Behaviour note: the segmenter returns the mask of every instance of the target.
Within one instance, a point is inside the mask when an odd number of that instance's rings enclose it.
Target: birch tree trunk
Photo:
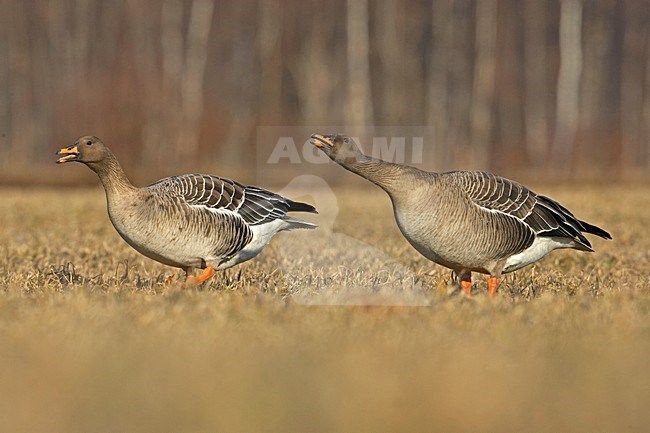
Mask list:
[[[331,105],[334,90],[341,78],[339,71],[326,44],[327,40],[331,37],[332,28],[325,22],[319,20],[311,25],[304,38],[301,50],[301,54],[291,66],[291,70],[296,86],[300,108],[299,118],[301,123],[314,125],[329,124],[338,120],[334,118],[336,111],[332,112]]]
[[[447,19],[452,21],[453,34],[450,42],[449,61],[449,69],[448,128],[447,140],[452,149],[454,160],[462,164],[459,168],[469,168],[466,156],[470,152],[471,126],[470,118],[473,80],[474,40],[472,33],[465,30],[472,27],[473,23],[472,16],[473,5],[467,1],[455,0],[450,15]]]
[[[31,76],[34,105],[32,113],[32,118],[33,140],[38,143],[47,143],[51,141],[52,103],[52,91],[55,84],[56,80],[49,80],[41,79],[36,73]],[[49,42],[47,36],[42,32],[32,35],[31,62],[34,66],[34,71],[42,71],[47,70],[52,67],[50,61],[57,61],[54,59],[50,59],[48,54]],[[48,157],[43,153],[39,153],[31,156],[32,162],[44,160]]]
[[[515,23],[521,20],[523,9],[523,3],[517,3],[500,9],[499,18],[501,24],[499,28],[499,71],[498,78],[499,94],[497,106],[498,129],[496,129],[499,147],[497,152],[498,158],[491,161],[492,168],[500,170],[520,164],[524,154],[522,145],[525,141],[525,104],[524,99],[525,87],[523,81],[525,72],[521,56],[523,49],[524,30],[522,25],[510,25],[506,23]]]
[[[602,0],[598,2],[585,3],[583,13],[585,17],[589,19],[584,27],[582,43],[584,47],[583,51],[582,72],[580,79],[580,97],[578,131],[589,140],[591,152],[583,156],[588,165],[599,162],[598,157],[602,142],[607,138],[603,134],[611,130],[611,122],[607,115],[610,108],[616,101],[606,97],[608,83],[612,70],[608,55],[612,41],[612,16],[616,5],[609,0]]]
[[[11,66],[10,64],[9,53],[10,48],[9,43],[9,28],[10,24],[9,15],[9,2],[6,0],[0,0],[0,59],[6,59],[0,63],[0,131],[3,131],[0,135],[0,151],[4,154],[9,154],[10,150],[10,137],[7,136],[11,134],[10,102],[10,98],[12,90],[9,71]],[[9,164],[9,159],[3,159],[0,166]]]
[[[150,13],[147,9],[145,3],[137,0],[129,0],[127,4],[128,38],[129,43],[137,60],[134,65],[138,84],[138,96],[145,115],[144,124],[142,128],[142,138],[141,159],[151,166],[157,166],[166,158],[175,162],[174,157],[170,151],[173,138],[170,138],[165,115],[173,106],[168,105],[160,79],[154,79],[160,76],[157,66],[157,55],[155,26],[170,25],[165,22],[154,23],[151,19],[146,20],[140,19]],[[165,13],[165,7],[172,7],[171,0],[165,0],[161,7],[163,8],[162,13]],[[161,29],[161,34],[165,34],[170,29]]]
[[[252,32],[237,31],[239,32],[227,32],[230,42],[228,51],[232,57],[222,66],[228,70],[227,77],[228,88],[224,96],[224,102],[230,113],[227,133],[220,157],[235,166],[242,166],[244,157],[249,149],[242,145],[249,142],[255,127],[257,99],[258,91],[256,78],[260,75],[256,68],[256,40]],[[240,29],[244,27],[250,10],[256,10],[254,3],[242,1],[226,2],[231,7],[230,25]]]
[[[180,133],[180,124],[182,120],[181,104],[180,88],[183,74],[184,62],[183,13],[183,3],[179,0],[163,0],[161,14],[161,29],[162,87],[159,97],[161,101],[161,106],[152,109],[154,118],[155,130],[149,130],[147,143],[151,146],[147,152],[152,158],[154,153],[178,156],[176,149],[181,140]],[[153,139],[152,135],[159,138]]]
[[[347,0],[347,51],[348,73],[348,92],[346,106],[346,124],[357,126],[362,130],[371,125],[374,119],[370,86],[371,80],[369,59],[368,0]]]
[[[413,82],[403,75],[403,64],[408,60],[405,52],[406,48],[403,43],[403,39],[397,22],[401,5],[395,0],[385,0],[377,4],[375,19],[378,30],[376,40],[378,47],[379,60],[381,73],[378,78],[378,82],[380,101],[376,110],[377,117],[392,124],[400,124],[400,117],[406,115],[406,108],[403,100],[404,94],[402,82],[407,81],[411,86]]]
[[[639,158],[645,169],[650,169],[650,31],[646,40],[645,67],[645,73],[643,86],[644,92],[641,118],[642,126],[642,139],[641,150]]]
[[[622,148],[621,162],[624,167],[640,167],[643,163],[643,147],[645,146],[643,134],[644,125],[643,121],[644,91],[639,90],[639,84],[644,82],[646,63],[641,61],[647,54],[645,45],[649,34],[647,27],[647,5],[640,5],[633,2],[625,9],[625,30],[623,46],[621,85],[621,107],[619,112],[621,128]]]
[[[569,167],[569,161],[576,136],[579,117],[579,89],[582,66],[581,32],[582,24],[582,5],[581,0],[562,0],[560,14],[560,65],[557,86],[557,97],[556,128],[553,146],[553,159],[558,168],[565,169]]]
[[[431,154],[434,159],[427,158],[430,165],[436,170],[451,168],[452,160],[451,144],[448,139],[449,117],[449,77],[450,71],[449,62],[454,30],[452,17],[454,0],[437,0],[433,2],[431,11],[432,27],[431,53],[428,68],[426,119],[428,125],[434,127],[434,140],[426,151],[425,156]]]
[[[11,164],[16,166],[27,165],[31,155],[32,149],[28,144],[33,142],[34,138],[31,123],[32,98],[30,78],[32,73],[31,68],[27,14],[24,9],[28,6],[23,2],[9,6],[9,27],[8,50],[9,75],[11,82],[11,88],[9,92],[10,120],[10,135],[9,139],[11,150]]]
[[[208,38],[211,30],[214,5],[213,0],[194,0],[192,4],[186,44],[186,64],[182,75],[181,90],[183,120],[181,124],[178,141],[176,145],[176,154],[191,159],[198,155],[201,122],[203,111],[203,86],[207,53]]]
[[[472,165],[479,167],[487,167],[489,163],[489,157],[491,145],[491,137],[493,122],[493,113],[495,85],[496,59],[495,52],[497,29],[497,0],[482,0],[477,2],[476,7],[475,54],[473,92],[471,111],[471,133]]]
[[[524,20],[525,42],[524,61],[525,75],[524,79],[525,87],[525,139],[528,163],[534,166],[543,164],[547,156],[548,148],[548,129],[546,99],[547,95],[547,84],[546,69],[547,65],[546,46],[546,8],[545,1],[539,0],[524,0]]]
[[[374,111],[376,119],[391,124],[410,124],[422,122],[426,116],[422,116],[424,95],[421,89],[422,82],[419,47],[422,36],[422,19],[412,17],[420,6],[413,3],[411,12],[404,9],[402,1],[396,0],[386,0],[377,4],[374,15],[374,23],[377,30],[375,39],[377,56],[379,61],[375,73],[378,103]]]
[[[260,55],[260,79],[259,110],[261,115],[273,121],[283,119],[282,106],[282,31],[284,22],[282,10],[282,3],[276,0],[265,0],[260,3],[259,32],[258,44]]]

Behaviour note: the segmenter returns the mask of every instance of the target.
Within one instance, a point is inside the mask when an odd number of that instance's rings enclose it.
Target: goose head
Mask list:
[[[75,143],[67,147],[60,149],[55,153],[58,155],[62,155],[56,162],[57,164],[61,164],[69,162],[80,162],[92,167],[93,165],[100,164],[105,160],[110,157],[111,154],[107,147],[104,145],[100,139],[94,136],[82,136],[75,141]]]
[[[310,143],[322,151],[331,159],[340,164],[347,165],[363,160],[365,157],[364,155],[354,140],[350,137],[340,134],[325,135],[319,134],[312,134],[311,136]]]

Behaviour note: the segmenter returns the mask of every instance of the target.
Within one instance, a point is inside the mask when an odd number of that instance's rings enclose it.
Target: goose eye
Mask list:
[[[348,137],[345,137],[344,139],[344,143],[347,144],[349,144],[349,140],[350,141]]]
[[[89,140],[88,142],[87,140],[85,144],[88,146],[92,145],[92,141]]]

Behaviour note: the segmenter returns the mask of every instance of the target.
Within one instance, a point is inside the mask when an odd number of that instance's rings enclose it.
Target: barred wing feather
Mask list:
[[[231,212],[241,218],[247,225],[254,226],[284,218],[288,212],[294,210],[299,211],[316,212],[313,207],[292,201],[279,195],[258,187],[246,186],[232,180],[210,175],[191,174],[180,176],[175,176],[167,178],[150,185],[148,188],[160,188],[178,195],[190,206],[204,206],[215,211]]]
[[[516,182],[488,173],[475,171],[453,173],[461,186],[476,205],[489,210],[501,212],[517,218],[533,230],[537,236],[560,237],[572,239],[585,250],[591,250],[591,244],[581,232],[591,232],[586,224],[578,219],[567,209],[557,202],[547,197],[536,194],[524,186]]]

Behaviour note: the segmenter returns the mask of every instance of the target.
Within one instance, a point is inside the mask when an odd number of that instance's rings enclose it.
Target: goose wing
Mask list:
[[[240,251],[253,240],[253,233],[248,222],[237,212],[244,200],[243,188],[235,182],[213,176],[191,174],[191,175],[174,176],[160,180],[146,187],[163,211],[167,210],[170,218],[174,215],[181,216],[187,229],[183,231],[188,240],[199,238],[208,238],[211,246],[211,255],[222,258],[225,262]]]
[[[188,206],[201,207],[211,210],[225,213],[241,219],[248,225],[253,226],[284,218],[289,211],[299,211],[316,212],[312,206],[293,201],[274,193],[258,187],[246,186],[232,180],[216,176],[200,174],[190,174],[186,175],[169,177],[148,186],[148,188],[162,188],[168,191],[173,190]]]
[[[567,209],[557,202],[545,196],[536,194],[521,184],[492,174],[478,171],[450,172],[474,204],[490,211],[499,212],[516,218],[532,230],[537,236],[560,237],[574,240],[580,249],[591,250],[591,245],[582,232],[590,232],[586,224],[578,219]]]

